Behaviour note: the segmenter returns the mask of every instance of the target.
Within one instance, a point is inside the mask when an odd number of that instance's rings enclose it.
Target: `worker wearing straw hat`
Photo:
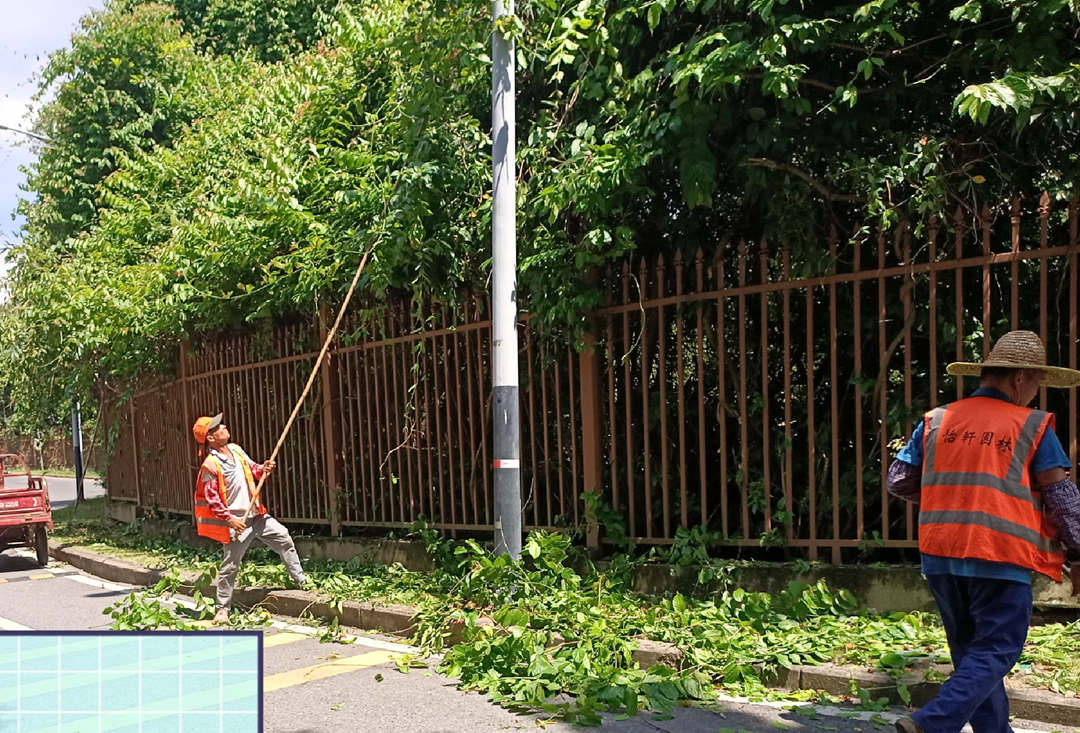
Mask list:
[[[919,541],[923,572],[942,616],[955,670],[932,701],[911,716],[896,721],[899,733],[956,733],[969,721],[975,733],[1009,732],[1009,708],[1003,680],[1018,659],[1026,638],[1032,607],[1031,578],[1033,570],[1060,582],[1066,557],[1078,560],[1069,570],[1074,595],[1080,594],[1080,493],[1070,477],[1071,465],[1055,433],[1054,415],[1027,407],[1042,386],[1063,388],[1080,385],[1080,372],[1047,365],[1045,347],[1036,333],[1014,330],[1002,336],[982,363],[956,362],[946,368],[951,375],[980,377],[980,385],[971,396],[928,412],[889,469],[888,490],[897,497],[919,504]]]
[[[192,427],[201,457],[207,449],[196,486],[194,513],[198,534],[222,542],[224,546],[224,558],[218,573],[216,587],[217,612],[214,619],[215,623],[227,623],[236,577],[244,555],[254,539],[258,539],[279,554],[292,581],[304,588],[308,583],[292,539],[287,529],[268,513],[259,496],[255,498],[255,507],[251,506],[257,480],[274,470],[276,464],[271,460],[256,465],[241,447],[230,442],[230,435],[221,413],[212,417],[200,417]]]

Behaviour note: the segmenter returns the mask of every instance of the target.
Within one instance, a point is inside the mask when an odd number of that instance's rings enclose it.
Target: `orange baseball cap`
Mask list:
[[[207,434],[217,428],[223,422],[223,413],[219,413],[215,416],[211,417],[206,416],[198,418],[195,422],[192,430],[195,439],[197,443],[201,444],[205,443]]]

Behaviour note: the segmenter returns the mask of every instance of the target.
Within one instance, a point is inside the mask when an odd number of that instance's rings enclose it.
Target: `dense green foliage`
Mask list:
[[[6,319],[7,393],[29,411],[171,360],[171,349],[181,335],[306,312],[341,293],[364,247],[377,244],[365,291],[374,298],[400,288],[445,298],[486,281],[489,241],[489,3],[476,1],[176,0],[172,5],[115,0],[54,57],[41,81],[59,92],[41,111],[37,129],[51,139],[29,176],[24,243],[15,251],[11,312]],[[1071,196],[1077,176],[1076,139],[1080,68],[1075,1],[993,0],[938,4],[877,0],[863,4],[795,4],[765,0],[531,0],[504,29],[518,39],[520,226],[522,301],[550,324],[572,326],[598,296],[587,284],[590,270],[632,252],[673,251],[735,235],[779,234],[793,243],[796,273],[824,268],[819,235],[829,225],[894,220],[899,210],[940,211],[1047,186],[1056,197]]]

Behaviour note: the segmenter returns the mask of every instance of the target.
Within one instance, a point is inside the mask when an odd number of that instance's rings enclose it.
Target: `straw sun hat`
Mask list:
[[[964,362],[949,363],[946,370],[949,374],[959,376],[979,376],[983,367],[996,367],[1020,369],[1036,369],[1044,372],[1043,386],[1061,388],[1073,387],[1080,384],[1080,371],[1046,365],[1046,349],[1038,335],[1030,331],[1020,330],[1008,332],[1000,338],[982,363]]]

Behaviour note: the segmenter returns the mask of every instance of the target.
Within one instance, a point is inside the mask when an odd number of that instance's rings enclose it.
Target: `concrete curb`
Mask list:
[[[797,665],[785,671],[782,687],[789,689],[810,689],[821,690],[836,695],[849,695],[851,680],[869,693],[871,698],[887,697],[892,704],[903,704],[897,689],[897,682],[884,673],[823,663],[817,666]],[[1072,727],[1080,727],[1080,699],[1067,697],[1048,691],[1023,687],[1010,687],[1007,682],[1006,691],[1010,701],[1010,712],[1019,718]],[[907,675],[899,680],[907,686],[910,693],[912,706],[919,707],[925,704],[937,694],[942,683],[926,681],[921,674]],[[935,670],[944,674],[951,672],[951,665],[935,665]]]
[[[414,634],[416,609],[408,605],[346,601],[337,609],[310,591],[263,588],[238,588],[234,595],[237,605],[248,607],[258,605],[275,614],[296,617],[312,617],[331,621],[336,618],[341,625],[403,637]],[[850,680],[869,692],[872,698],[887,697],[894,704],[901,703],[896,681],[885,674],[854,667],[824,664],[816,666],[798,665],[773,672],[766,681],[770,686],[786,689],[814,689],[837,695],[850,695]],[[106,580],[140,586],[151,586],[166,576],[162,572],[83,549],[49,542],[50,554],[55,558]],[[1013,687],[1007,689],[1012,713],[1022,718],[1057,725],[1080,727],[1080,700],[1041,690]],[[658,664],[678,669],[684,663],[684,652],[675,645],[643,638],[639,640],[632,657],[643,669]],[[941,683],[925,681],[919,673],[900,679],[908,688],[913,706],[923,705],[937,693]],[[451,627],[446,642],[451,645],[461,641],[464,625],[456,624]],[[184,590],[193,590],[196,576],[186,572]],[[478,623],[483,626],[495,626],[491,619],[481,618]],[[952,668],[939,664],[936,669],[944,674]]]

